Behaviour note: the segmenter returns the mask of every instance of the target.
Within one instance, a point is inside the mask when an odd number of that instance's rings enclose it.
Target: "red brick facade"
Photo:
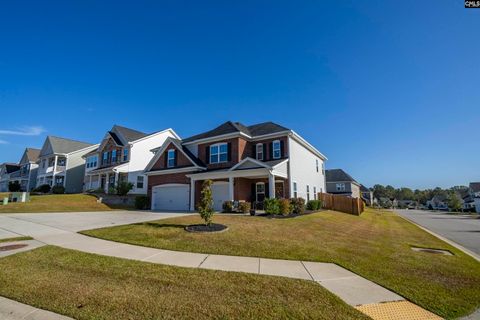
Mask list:
[[[157,162],[153,165],[152,170],[167,169],[169,169],[166,165],[167,152],[172,149],[176,150],[176,154],[177,160],[176,167],[182,167],[193,166],[192,162],[186,157],[182,151],[178,150],[178,148],[172,143],[170,143],[163,153],[160,156]]]

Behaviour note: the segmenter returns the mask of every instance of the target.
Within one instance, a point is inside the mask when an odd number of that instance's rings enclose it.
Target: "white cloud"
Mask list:
[[[0,140],[0,144],[9,144],[9,142],[4,140]]]
[[[29,136],[36,136],[40,135],[46,131],[43,127],[39,126],[24,126],[26,127],[22,127],[15,130],[4,130],[0,129],[0,135],[10,135]]]

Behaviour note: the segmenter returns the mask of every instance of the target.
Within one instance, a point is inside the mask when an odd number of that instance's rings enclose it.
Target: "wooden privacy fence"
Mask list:
[[[336,195],[324,193],[319,193],[318,195],[320,200],[322,201],[322,208],[327,209],[338,211],[355,215],[360,215],[364,210],[364,205],[363,201],[359,198],[353,198],[346,196],[340,195]]]

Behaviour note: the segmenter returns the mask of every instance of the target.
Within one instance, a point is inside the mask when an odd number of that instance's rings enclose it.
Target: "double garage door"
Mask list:
[[[153,187],[152,190],[152,210],[169,211],[189,211],[190,195],[190,186],[186,184],[167,184]],[[228,182],[215,182],[212,186],[212,193],[214,205],[214,209],[217,211],[221,211],[223,202],[229,199]]]

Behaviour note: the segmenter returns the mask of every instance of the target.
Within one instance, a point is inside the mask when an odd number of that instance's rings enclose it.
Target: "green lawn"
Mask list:
[[[129,319],[367,319],[367,317],[352,308],[314,282],[276,277],[166,266],[96,255],[50,246],[46,246],[35,250],[13,255],[0,259],[0,295],[31,305],[79,319],[110,319],[114,320]]]
[[[16,237],[0,239],[0,243],[5,242],[11,242],[20,241],[29,240],[33,240],[33,238],[32,237],[24,236],[26,237],[20,236],[22,237]]]
[[[4,206],[0,205],[0,213],[19,213],[42,212],[71,212],[94,211],[101,211],[116,210],[102,203],[97,203],[97,199],[95,196],[83,194],[67,194],[55,195],[51,195],[39,195],[30,197],[30,202],[24,203],[10,203]]]
[[[425,308],[443,317],[453,318],[469,314],[480,306],[480,263],[393,213],[384,211],[367,210],[360,217],[331,211],[317,213],[292,219],[268,219],[260,217],[216,215],[213,221],[229,225],[229,231],[216,234],[195,234],[184,231],[184,225],[201,222],[198,216],[189,216],[144,223],[85,231],[84,234],[111,240],[152,247],[195,252],[327,262],[334,262],[390,289]],[[453,252],[455,256],[445,256],[411,251],[410,245],[422,247],[444,248]]]

